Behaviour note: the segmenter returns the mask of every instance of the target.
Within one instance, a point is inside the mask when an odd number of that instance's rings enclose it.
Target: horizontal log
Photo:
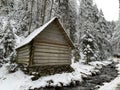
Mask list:
[[[23,54],[28,53],[29,55],[30,49],[24,49],[26,50],[17,51],[17,54]]]
[[[33,62],[40,63],[49,63],[53,62],[60,63],[58,62],[62,63],[67,62],[71,62],[71,60],[67,59],[61,60],[55,59],[57,60],[33,60]]]
[[[25,56],[29,56],[30,54],[30,52],[26,52],[22,53],[17,53],[17,56],[21,57]]]
[[[59,33],[51,32],[44,32],[40,34],[35,38],[47,38],[48,37],[53,38],[59,38],[57,39],[62,40],[66,41],[63,34],[62,34],[58,32]],[[47,37],[46,37],[46,36],[47,36]]]
[[[60,59],[62,58],[58,59],[35,59],[32,61],[44,61],[42,62],[46,61],[51,62],[57,62],[55,61],[60,62],[66,62],[64,61],[68,62],[72,60],[68,59],[69,58]]]
[[[47,59],[35,58],[37,59],[33,59],[34,62],[34,60],[38,61],[49,60],[50,61],[51,60],[55,61],[53,60],[57,60],[60,61],[58,60],[62,61],[66,60],[71,61],[71,59],[69,58],[65,58],[53,59]]]
[[[44,62],[48,63],[53,62],[71,62],[71,60],[69,59],[63,58],[65,59],[42,59],[36,58],[38,59],[33,59],[33,62]]]
[[[38,37],[35,38],[36,40],[39,39],[37,40],[42,39],[55,41],[66,43],[67,43],[67,42],[63,36],[54,35],[50,34],[45,34],[47,35],[42,35]]]
[[[22,47],[17,50],[18,51],[22,51],[28,49],[30,49],[30,45],[26,45]]]
[[[45,39],[39,39],[34,41],[40,43],[45,43],[58,45],[64,45],[68,46],[69,44],[64,42],[58,41],[49,40]]]
[[[55,26],[52,26],[48,28],[45,29],[47,30],[45,30],[41,33],[39,34],[42,35],[51,34],[51,33],[55,35],[58,35],[63,36],[63,32],[62,34],[61,30],[59,30],[59,28],[54,25]]]
[[[18,59],[18,62],[29,62],[29,59],[23,59],[25,60],[21,59]]]
[[[29,59],[29,56],[21,56],[23,57],[19,56],[16,58],[21,59]]]
[[[29,62],[27,61],[23,61],[25,62],[21,61],[16,62],[19,64],[27,64],[28,66]]]
[[[34,51],[34,56],[43,57],[70,57],[72,55],[68,54],[64,53],[64,54],[50,53],[45,53],[37,52],[39,53],[35,52]]]
[[[37,60],[35,59],[40,60],[57,60],[55,59],[59,60],[63,60],[66,59],[64,60],[68,59],[69,61],[70,57],[34,57],[34,60]]]
[[[36,46],[37,45],[42,46],[46,46],[59,48],[68,48],[66,47],[71,48],[70,46],[66,45],[56,44],[52,43],[48,43],[37,41],[35,41],[33,45]]]
[[[54,29],[50,30],[46,30],[42,33],[40,34],[46,34],[47,33],[53,35],[63,36],[63,35],[60,31],[56,30],[52,30]]]
[[[66,64],[70,65],[70,63],[66,62],[64,63],[34,63],[33,66],[39,66],[52,65],[68,65]]]
[[[61,29],[57,26],[55,25],[57,24],[54,24],[50,25],[50,26],[45,29],[47,30],[44,30],[43,34],[45,31],[45,33],[49,32],[53,32],[61,34],[61,31],[58,29]]]
[[[29,62],[29,59],[17,59],[17,62]]]
[[[23,59],[18,59],[17,62],[28,62],[29,64],[29,60],[27,59],[21,60]]]
[[[34,53],[51,53],[55,54],[53,53],[60,54],[70,54],[70,51],[64,51],[60,50],[62,51],[58,50],[53,50],[49,49],[51,50],[47,49],[41,49],[35,48],[34,51]]]
[[[67,64],[65,63],[70,64],[70,62],[34,62],[34,64],[48,64],[46,65],[55,64],[55,65],[58,64]]]
[[[61,50],[59,51],[64,50],[66,51],[67,49],[67,51],[71,49],[67,46],[63,47],[55,46],[43,45],[34,45],[35,48],[44,49],[48,49],[57,50]]]

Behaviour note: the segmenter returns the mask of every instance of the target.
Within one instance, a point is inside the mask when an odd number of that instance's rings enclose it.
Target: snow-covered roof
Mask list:
[[[50,24],[56,19],[58,18],[55,17],[53,18],[45,24],[39,28],[35,30],[29,35],[27,35],[29,36],[25,38],[16,48],[17,49],[29,43],[40,33]],[[68,40],[69,40],[71,45],[74,47],[74,46],[70,38],[67,36]],[[67,34],[65,31],[64,32]],[[59,21],[59,23],[60,23],[60,22]],[[62,28],[63,28],[63,27],[62,26]]]
[[[35,30],[29,35],[28,36],[28,37],[23,40],[16,48],[16,49],[21,47],[27,44],[31,41],[41,32],[53,21],[56,19],[55,17],[53,18],[48,22],[39,28]]]

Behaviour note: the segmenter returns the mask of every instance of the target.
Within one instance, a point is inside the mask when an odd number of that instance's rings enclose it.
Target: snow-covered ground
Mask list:
[[[112,59],[116,62],[118,62],[118,64],[116,65],[118,72],[119,76],[118,74],[118,77],[117,77],[109,83],[103,83],[105,84],[98,89],[100,90],[120,90],[120,88],[118,89],[117,88],[119,84],[120,86],[120,59],[114,58]]]
[[[87,75],[92,75],[90,74],[95,73],[99,71],[98,69],[102,68],[103,65],[107,65],[111,63],[110,61],[95,61],[97,62],[92,62],[88,64],[90,65],[85,65],[85,64],[78,62],[80,63],[75,63],[71,65],[74,69],[75,71],[71,73],[65,73],[52,75],[50,76],[42,77],[35,81],[32,81],[31,78],[33,76],[26,75],[20,70],[19,70],[14,73],[8,73],[7,69],[7,65],[5,65],[1,68],[0,69],[0,90],[26,90],[30,89],[43,87],[48,86],[66,86],[70,84],[72,82],[78,81],[82,81],[82,77],[87,77]]]

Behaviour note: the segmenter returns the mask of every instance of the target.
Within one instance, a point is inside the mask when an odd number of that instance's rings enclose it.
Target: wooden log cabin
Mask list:
[[[17,62],[18,64],[27,65],[29,68],[29,72],[32,71],[36,72],[37,71],[43,73],[46,71],[47,74],[52,74],[56,72],[58,73],[62,71],[69,71],[70,66],[71,62],[71,50],[74,49],[74,46],[71,40],[67,34],[57,18],[54,18],[39,28],[35,30],[19,44],[16,49],[17,53]]]

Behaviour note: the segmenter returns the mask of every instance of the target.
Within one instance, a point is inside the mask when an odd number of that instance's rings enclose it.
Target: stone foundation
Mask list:
[[[73,70],[70,65],[54,65],[50,66],[52,65],[48,65],[46,66],[39,66],[27,67],[26,70],[24,70],[21,68],[26,74],[34,75],[35,77],[39,77],[43,76],[56,74],[59,73],[59,74],[65,72],[72,72]]]
[[[71,65],[58,65],[60,66],[56,65],[52,65],[54,66],[39,66],[29,67],[29,73],[32,74],[32,72],[37,72],[41,75],[39,76],[52,75],[58,73],[67,72],[71,72],[74,70],[69,66]]]

